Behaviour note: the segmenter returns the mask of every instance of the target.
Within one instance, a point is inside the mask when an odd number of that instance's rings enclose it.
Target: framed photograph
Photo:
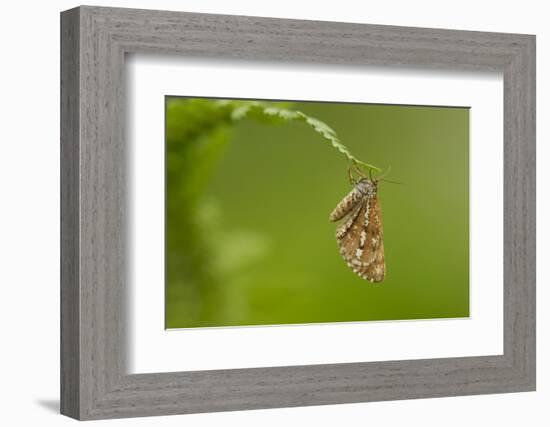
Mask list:
[[[81,6],[61,13],[61,413],[82,420],[528,391],[535,390],[535,36],[479,32]]]

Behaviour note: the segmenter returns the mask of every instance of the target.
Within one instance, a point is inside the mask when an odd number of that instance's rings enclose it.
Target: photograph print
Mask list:
[[[469,317],[469,107],[453,107],[283,100],[225,99],[166,96],[165,103],[166,196],[165,201],[166,276],[165,289],[165,323],[166,329],[279,325],[456,318]]]

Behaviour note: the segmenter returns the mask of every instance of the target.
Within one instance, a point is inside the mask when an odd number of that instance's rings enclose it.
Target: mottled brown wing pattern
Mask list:
[[[331,221],[337,221],[341,219],[345,216],[355,207],[357,207],[364,197],[364,196],[357,188],[353,188],[353,190],[345,196],[342,200],[335,208],[332,212],[329,217]]]
[[[380,204],[375,190],[373,193],[363,194],[362,198],[353,209],[349,209],[344,221],[337,229],[336,237],[342,256],[350,268],[360,277],[371,282],[382,282],[385,277],[385,265],[383,239],[383,233]]]

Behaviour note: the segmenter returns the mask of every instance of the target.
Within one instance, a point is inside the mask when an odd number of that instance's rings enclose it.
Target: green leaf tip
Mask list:
[[[345,156],[348,161],[369,171],[382,172],[380,168],[362,161],[355,157],[343,143],[339,139],[335,131],[328,125],[324,122],[314,117],[309,116],[300,111],[270,105],[257,101],[227,100],[217,100],[217,107],[224,109],[228,109],[230,120],[234,122],[248,118],[271,122],[280,122],[301,121],[309,126],[326,140],[339,152]]]

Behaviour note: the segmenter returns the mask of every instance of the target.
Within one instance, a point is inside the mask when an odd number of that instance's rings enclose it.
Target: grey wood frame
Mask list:
[[[79,419],[96,419],[373,401],[535,390],[535,36],[525,35],[216,15],[82,6],[61,13],[61,413]],[[196,57],[237,58],[332,64],[410,66],[457,70],[490,70],[504,73],[504,354],[492,356],[204,371],[128,375],[125,369],[126,183],[124,112],[125,96],[124,69],[125,53],[173,53]]]

